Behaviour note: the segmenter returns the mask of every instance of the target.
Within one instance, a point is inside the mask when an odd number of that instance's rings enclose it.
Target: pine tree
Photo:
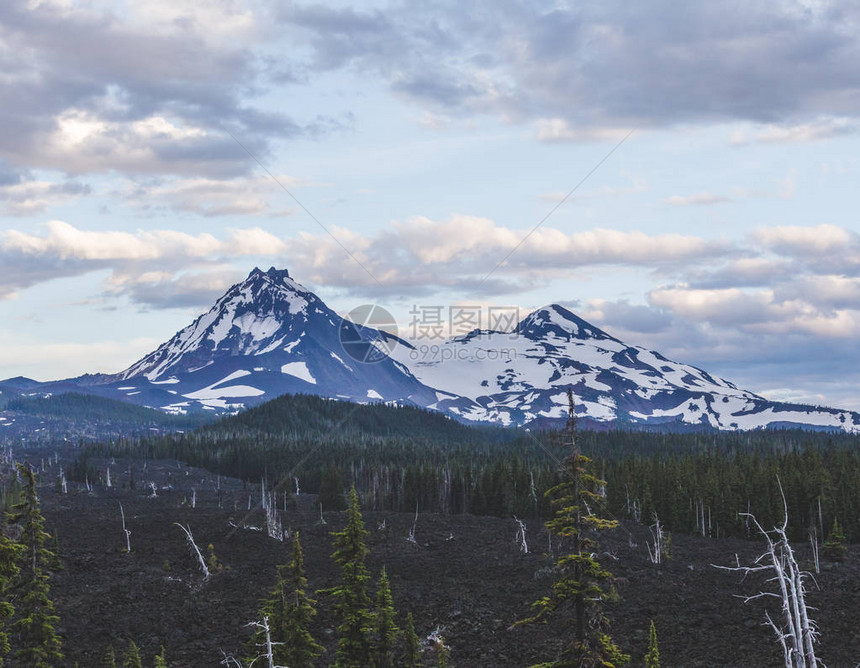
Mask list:
[[[660,668],[660,658],[659,651],[656,628],[653,620],[651,620],[650,626],[648,651],[644,658],[645,668]]]
[[[17,618],[13,625],[17,649],[14,654],[18,664],[40,668],[55,665],[62,659],[61,642],[54,627],[59,618],[55,613],[51,599],[48,572],[56,560],[56,555],[45,547],[45,541],[51,538],[44,528],[44,519],[40,512],[35,477],[31,469],[19,463],[18,469],[24,480],[23,496],[21,502],[14,507],[9,519],[22,527],[20,541],[24,549],[15,588],[18,594]]]
[[[379,668],[394,668],[394,654],[398,636],[400,632],[395,622],[395,614],[389,581],[385,567],[383,567],[379,579],[377,591],[374,630],[375,647],[374,652],[374,667]]]
[[[339,635],[335,667],[342,668],[369,665],[371,657],[371,636],[373,629],[373,615],[371,609],[371,602],[367,592],[367,582],[370,577],[364,561],[368,553],[365,541],[367,534],[361,513],[358,495],[353,485],[349,495],[349,506],[347,512],[347,525],[343,531],[333,533],[335,550],[332,558],[341,565],[343,583],[329,591],[337,598],[336,610],[340,620],[338,631]]]
[[[406,618],[406,627],[404,633],[405,654],[403,665],[407,668],[420,668],[420,640],[415,631],[413,614],[409,612]]]
[[[3,660],[8,654],[10,650],[9,638],[6,629],[6,621],[12,617],[15,611],[13,605],[8,599],[10,583],[14,581],[19,572],[18,562],[24,549],[22,545],[12,540],[0,529],[0,666],[4,665]]]
[[[822,555],[827,559],[831,561],[843,561],[847,552],[847,541],[837,518],[834,518],[833,526],[827,539],[823,544],[821,550]]]
[[[154,661],[153,668],[167,668],[166,650],[163,645],[159,654],[154,657]]]
[[[129,646],[124,657],[122,665],[123,668],[143,668],[142,661],[139,651],[139,649],[134,641],[130,639]]]
[[[293,538],[291,561],[285,566],[278,566],[276,583],[271,595],[264,603],[260,612],[260,617],[268,617],[271,639],[276,644],[273,651],[275,663],[293,668],[311,668],[315,660],[325,649],[315,641],[309,630],[310,621],[316,615],[315,602],[306,592],[307,580],[304,574],[303,556],[298,531]],[[265,641],[263,632],[258,631],[251,640],[250,644],[256,656],[258,648]]]
[[[606,486],[606,482],[597,478],[590,470],[591,460],[582,454],[576,441],[576,422],[572,391],[568,388],[569,417],[566,430],[570,453],[562,464],[561,475],[565,478],[545,493],[552,499],[555,515],[546,525],[551,534],[570,544],[569,550],[557,558],[555,568],[557,575],[551,594],[535,602],[533,616],[517,623],[521,624],[547,621],[551,616],[563,616],[572,631],[559,656],[555,661],[539,665],[556,668],[613,668],[627,663],[630,657],[623,654],[606,632],[608,621],[603,613],[603,604],[610,592],[605,588],[611,581],[611,574],[603,568],[594,556],[597,552],[597,542],[591,535],[596,532],[617,527],[617,521],[602,518],[595,512],[602,500],[599,491]]]
[[[449,649],[447,645],[445,645],[444,638],[440,635],[437,639],[437,645],[436,649],[437,653],[437,668],[448,668]]]

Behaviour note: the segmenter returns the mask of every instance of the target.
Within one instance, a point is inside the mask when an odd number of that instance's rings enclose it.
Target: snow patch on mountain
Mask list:
[[[306,363],[301,361],[296,361],[285,364],[281,366],[281,373],[288,374],[315,385],[317,381],[309,371]]]

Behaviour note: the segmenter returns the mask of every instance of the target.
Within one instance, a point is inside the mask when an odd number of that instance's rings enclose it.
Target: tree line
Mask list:
[[[97,472],[89,460],[94,457],[134,457],[148,459],[175,459],[225,475],[291,490],[296,478],[304,492],[318,494],[324,511],[345,509],[347,489],[354,485],[367,509],[400,512],[423,512],[547,518],[552,511],[543,493],[559,482],[559,433],[519,434],[509,440],[454,442],[436,440],[432,435],[407,437],[344,433],[310,435],[225,433],[209,429],[183,434],[140,439],[121,439],[85,447],[68,473],[70,480],[96,479]],[[738,515],[753,510],[764,524],[779,520],[783,509],[778,484],[784,489],[790,518],[789,537],[803,541],[810,527],[817,526],[822,537],[837,519],[850,542],[860,542],[860,438],[800,432],[766,432],[750,434],[677,435],[582,431],[580,439],[582,451],[593,458],[600,476],[608,482],[607,508],[615,517],[649,521],[655,512],[668,530],[714,537],[743,537],[751,534],[750,524]]]

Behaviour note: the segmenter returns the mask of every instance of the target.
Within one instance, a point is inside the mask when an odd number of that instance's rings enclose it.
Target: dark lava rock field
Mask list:
[[[96,482],[92,492],[72,481],[63,495],[54,483],[59,463],[42,472],[41,501],[49,532],[56,532],[63,569],[52,577],[52,595],[58,612],[68,666],[99,667],[110,643],[121,653],[134,639],[148,667],[163,644],[171,666],[219,666],[225,655],[248,657],[245,643],[260,603],[274,583],[276,565],[289,561],[289,541],[280,542],[264,534],[259,486],[222,478],[177,462],[101,462],[100,470],[111,469],[112,488]],[[563,625],[510,627],[529,612],[529,603],[546,594],[552,582],[547,534],[539,521],[528,522],[528,555],[515,542],[517,527],[513,518],[418,514],[414,543],[406,539],[415,517],[404,514],[365,512],[370,554],[367,562],[375,580],[383,564],[387,567],[398,613],[413,612],[421,638],[438,628],[450,648],[450,666],[525,666],[552,658],[564,635]],[[673,535],[673,559],[659,566],[649,563],[646,548],[648,528],[626,523],[602,539],[605,563],[617,578],[618,600],[607,607],[615,640],[632,658],[631,666],[642,665],[651,618],[656,622],[663,666],[784,666],[777,640],[764,624],[765,604],[775,617],[779,612],[777,599],[744,603],[741,597],[760,591],[762,581],[713,568],[712,564],[750,563],[764,549],[762,540],[720,540]],[[853,545],[844,564],[823,564],[807,598],[821,632],[819,655],[829,668],[855,667],[860,661],[860,547]],[[331,559],[331,532],[343,528],[345,513],[325,512],[323,525],[313,496],[294,497],[282,514],[284,526],[301,534],[310,589],[320,590],[336,584],[339,570]],[[314,636],[329,649],[318,665],[333,664],[337,627],[325,594],[319,594]],[[188,526],[206,555],[210,546],[223,568],[204,581],[178,523]],[[126,554],[119,505],[124,509],[132,550]],[[799,558],[808,560],[809,546],[797,545]],[[436,665],[428,650],[425,665]]]

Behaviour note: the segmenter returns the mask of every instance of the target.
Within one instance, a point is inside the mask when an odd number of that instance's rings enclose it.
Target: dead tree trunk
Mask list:
[[[815,622],[809,618],[806,602],[806,580],[812,576],[799,568],[786,534],[788,518],[784,495],[784,520],[782,526],[769,531],[763,529],[753,514],[743,513],[742,516],[747,516],[767,541],[767,550],[756,559],[752,566],[716,567],[746,575],[759,572],[772,574],[767,581],[777,583],[779,593],[764,591],[743,598],[745,602],[767,597],[775,597],[781,600],[782,625],[778,625],[768,612],[766,616],[767,623],[773,630],[783,650],[785,668],[817,668],[824,665],[816,658],[815,649],[819,634]]]
[[[199,548],[195,542],[189,527],[187,527],[179,523],[174,523],[183,530],[189,543],[189,547],[192,553],[196,557],[204,576],[204,580],[208,580],[210,576],[210,572],[205,560]]]

